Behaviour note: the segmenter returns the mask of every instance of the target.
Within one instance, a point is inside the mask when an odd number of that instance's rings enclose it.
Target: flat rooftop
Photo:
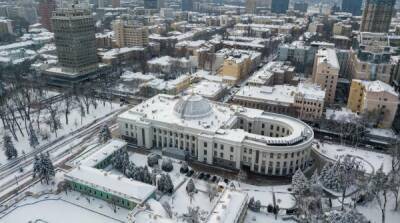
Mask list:
[[[154,193],[156,189],[154,186],[137,181],[118,175],[109,173],[105,171],[82,165],[74,169],[70,173],[65,174],[65,179],[70,180],[87,185],[96,189],[97,188],[102,191],[133,201],[136,203],[140,203],[145,200]]]

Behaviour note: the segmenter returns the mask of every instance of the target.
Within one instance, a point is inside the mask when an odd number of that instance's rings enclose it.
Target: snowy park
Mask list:
[[[43,146],[52,144],[56,140],[75,132],[79,131],[86,126],[93,123],[106,116],[121,109],[119,104],[104,102],[96,99],[87,104],[83,104],[83,102],[79,102],[72,99],[67,99],[71,101],[63,100],[54,104],[50,105],[43,109],[36,109],[32,111],[29,118],[23,118],[19,115],[15,120],[14,125],[15,130],[12,132],[9,127],[5,128],[3,123],[0,124],[0,134],[1,136],[0,143],[3,144],[4,138],[3,136],[8,136],[8,138],[15,149],[17,156],[22,157],[30,152]],[[4,150],[0,155],[0,165],[3,165],[13,159],[8,159]]]

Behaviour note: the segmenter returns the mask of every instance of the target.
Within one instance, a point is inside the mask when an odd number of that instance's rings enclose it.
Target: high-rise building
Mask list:
[[[98,9],[99,8],[104,8],[105,6],[105,0],[97,0]]]
[[[353,79],[368,80],[372,81],[379,80],[386,83],[390,83],[390,79],[391,75],[392,65],[390,60],[391,56],[391,48],[389,44],[389,36],[385,33],[380,33],[360,32],[356,40],[354,45],[350,51],[350,71]]]
[[[193,0],[182,0],[181,3],[182,12],[183,11],[193,11]]]
[[[254,13],[256,13],[257,1],[258,0],[246,0],[246,13],[256,14]]]
[[[82,74],[90,72],[97,68],[98,62],[96,49],[95,28],[95,22],[89,10],[73,8],[60,8],[53,13],[52,24],[54,35],[57,54],[59,63],[64,70],[70,73]]]
[[[396,0],[366,0],[364,9],[362,19],[360,30],[363,32],[374,32],[383,33],[388,32],[394,10],[394,7]]]
[[[353,16],[357,16],[361,15],[361,11],[362,5],[363,0],[342,0],[341,10],[344,12],[352,13]]]
[[[147,9],[158,9],[158,0],[144,0],[144,8]]]
[[[308,3],[304,2],[295,2],[293,7],[295,8],[293,9],[301,12],[307,12],[308,8]]]
[[[325,102],[328,104],[334,104],[335,95],[339,73],[340,67],[336,53],[335,49],[329,48],[320,48],[315,56],[312,78],[313,82],[321,86],[322,89],[325,90]]]
[[[288,11],[289,4],[289,0],[272,0],[271,5],[271,12],[276,13],[286,13],[287,9]]]
[[[40,0],[39,4],[39,8],[40,22],[44,28],[45,28],[50,31],[52,31],[51,22],[51,17],[54,10],[55,12],[56,7],[56,3],[55,0]]]
[[[112,0],[111,4],[112,2],[112,7],[115,8],[121,7],[120,6],[120,0]]]
[[[113,30],[115,34],[116,45],[119,47],[125,47],[140,46],[140,47],[148,45],[148,31],[147,27],[135,24],[129,21],[119,20],[115,20],[113,23]]]
[[[12,20],[5,18],[0,18],[0,33],[5,33],[14,34],[13,27],[13,20]]]

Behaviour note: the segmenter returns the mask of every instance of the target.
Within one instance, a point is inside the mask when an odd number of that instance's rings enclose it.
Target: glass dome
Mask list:
[[[189,95],[183,97],[175,104],[174,109],[175,114],[181,118],[186,119],[197,119],[206,117],[212,114],[213,112],[212,108],[208,100],[198,95]]]

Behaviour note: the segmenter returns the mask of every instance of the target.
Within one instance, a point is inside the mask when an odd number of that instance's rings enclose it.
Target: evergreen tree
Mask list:
[[[136,167],[134,163],[132,162],[130,162],[127,167],[125,171],[125,176],[129,178],[133,178],[134,173],[136,169]]]
[[[16,158],[18,155],[18,153],[13,144],[11,137],[7,135],[4,135],[3,139],[4,147],[5,154],[8,160],[9,159]]]
[[[33,175],[34,178],[39,177],[41,182],[43,181],[41,180],[45,180],[48,185],[50,180],[50,179],[55,176],[55,172],[54,167],[50,158],[49,154],[48,153],[46,154],[40,154],[39,156],[35,156],[34,164]]]
[[[166,172],[171,172],[173,169],[173,165],[171,159],[163,159],[161,167],[162,170]]]
[[[158,190],[164,193],[172,193],[174,189],[174,186],[171,179],[169,174],[162,174],[158,182]]]
[[[124,150],[118,150],[114,155],[112,158],[111,162],[114,168],[120,171],[125,174],[128,167],[130,163],[129,158],[128,152],[127,151],[123,149]]]
[[[192,178],[190,178],[186,186],[186,189],[187,193],[191,193],[195,192],[196,188],[195,187],[194,182]]]
[[[152,182],[151,175],[147,166],[145,166],[143,170],[143,182],[148,184],[152,184]]]
[[[36,133],[33,128],[32,124],[30,124],[29,127],[29,131],[30,133],[29,138],[29,142],[31,147],[34,148],[39,145],[39,143]]]
[[[111,139],[112,137],[111,132],[107,124],[104,124],[101,129],[99,133],[99,142],[101,143],[105,143]]]
[[[153,167],[154,165],[158,165],[158,161],[159,159],[158,155],[154,154],[150,154],[147,156],[147,160],[148,166]]]

